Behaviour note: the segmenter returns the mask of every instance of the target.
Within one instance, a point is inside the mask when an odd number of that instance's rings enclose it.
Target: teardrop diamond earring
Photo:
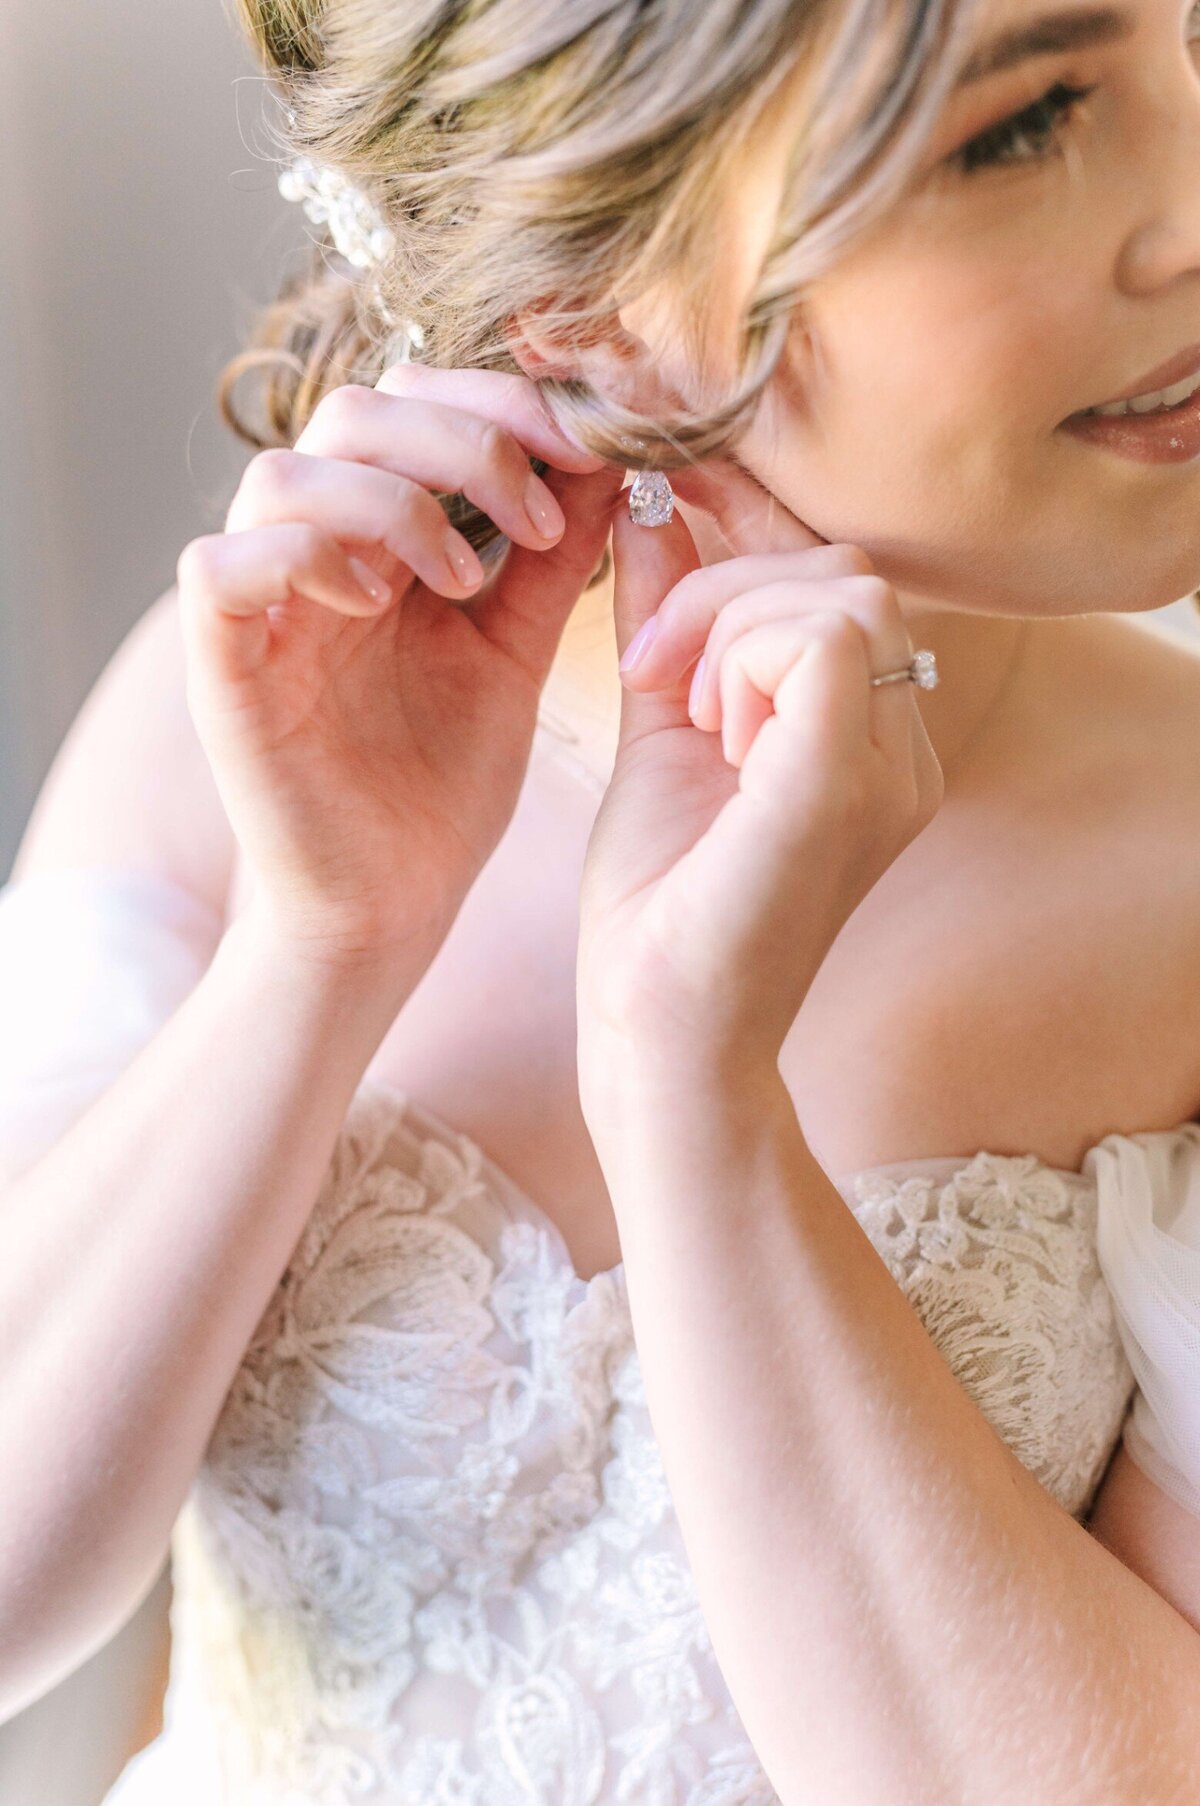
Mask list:
[[[629,493],[629,514],[635,524],[651,527],[660,527],[670,523],[674,510],[674,498],[671,486],[665,473],[654,471],[638,471]]]

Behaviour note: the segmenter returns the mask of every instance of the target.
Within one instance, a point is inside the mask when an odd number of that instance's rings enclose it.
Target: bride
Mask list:
[[[237,4],[286,109],[290,191],[325,229],[221,388],[226,415],[255,447],[221,533],[199,537],[59,754],[0,899],[6,1193],[0,1699],[7,1714],[48,1690],[127,1619],[171,1550],[173,1657],[163,1733],[129,1765],[108,1801],[673,1804],[1185,1801],[1195,1772],[1200,1643],[1200,1449],[1194,1347],[1200,1207],[1200,660],[1139,620],[1200,580],[1200,106],[1191,17],[1159,0],[1040,16],[1029,5],[707,4]],[[109,750],[174,682],[183,751],[118,769]],[[233,380],[263,378],[261,418],[234,411]]]

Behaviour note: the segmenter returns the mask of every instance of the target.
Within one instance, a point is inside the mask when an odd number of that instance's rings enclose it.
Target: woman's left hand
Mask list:
[[[583,1099],[602,1098],[622,1062],[636,1083],[647,1058],[684,1072],[698,1063],[774,1064],[819,967],[848,918],[885,871],[937,813],[945,787],[909,681],[871,687],[870,676],[906,666],[914,650],[894,591],[860,548],[824,542],[731,460],[716,460],[670,477],[678,497],[711,515],[733,556],[704,567],[680,510],[667,527],[646,530],[629,520],[626,491],[616,506],[613,531],[616,631],[621,654],[652,614],[658,623],[648,649],[623,682],[620,734],[613,775],[592,831],[583,871],[577,983],[579,1072]],[[703,687],[689,713],[690,678],[703,652]]]

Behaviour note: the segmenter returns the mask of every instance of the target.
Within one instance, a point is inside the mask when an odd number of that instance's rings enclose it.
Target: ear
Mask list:
[[[519,367],[531,379],[582,380],[594,391],[635,411],[648,414],[678,405],[677,398],[664,386],[650,345],[626,324],[615,307],[598,317],[585,329],[577,329],[572,339],[543,323],[542,315],[547,309],[531,308],[511,317],[504,331],[508,346]]]

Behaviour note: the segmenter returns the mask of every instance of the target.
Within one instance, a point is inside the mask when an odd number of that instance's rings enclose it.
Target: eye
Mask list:
[[[970,140],[947,160],[950,165],[967,175],[982,167],[1015,163],[1037,163],[1059,149],[1061,131],[1078,105],[1095,91],[1093,86],[1079,88],[1059,81],[1034,103]]]
[[[1079,104],[1095,92],[1095,85],[1081,88],[1059,81],[1030,106],[1010,116],[969,141],[946,160],[948,166],[966,175],[983,167],[1024,163],[1036,164],[1059,151],[1062,131]],[[1200,36],[1200,0],[1196,0],[1188,15],[1190,35]]]

